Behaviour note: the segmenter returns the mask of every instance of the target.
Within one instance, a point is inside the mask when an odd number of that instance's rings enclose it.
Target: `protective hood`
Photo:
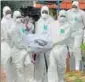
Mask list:
[[[14,11],[13,15],[13,19],[17,22],[21,22],[21,16],[22,18],[21,13],[20,11]]]
[[[15,19],[20,16],[21,18],[21,12],[19,11],[14,11],[13,16],[14,20]]]
[[[66,15],[67,15],[65,10],[61,10],[59,13],[58,19],[60,23],[65,23],[67,19]]]
[[[3,16],[6,16],[8,12],[6,11],[9,11],[11,16],[11,10],[9,6],[5,6],[3,9]]]
[[[72,7],[72,9],[73,11],[77,11],[79,9],[79,2],[78,1],[75,1],[72,3],[72,6],[76,6],[74,8]],[[76,7],[76,8],[75,8]]]
[[[49,14],[49,8],[47,6],[43,6],[41,9],[41,17],[45,19],[48,18]]]

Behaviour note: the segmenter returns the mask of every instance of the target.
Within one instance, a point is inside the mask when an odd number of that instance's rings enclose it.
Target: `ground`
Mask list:
[[[68,73],[66,73],[66,79],[65,77],[66,82],[85,82],[85,73],[77,71],[72,71]],[[3,71],[2,69],[1,74],[1,82],[6,82],[6,77],[4,72]]]

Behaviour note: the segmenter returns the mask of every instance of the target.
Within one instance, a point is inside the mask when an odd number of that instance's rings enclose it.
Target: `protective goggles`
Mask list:
[[[77,10],[77,6],[76,5],[72,5],[72,8],[76,8]]]
[[[44,10],[43,9],[42,14],[48,14],[48,11]]]
[[[7,13],[5,14],[11,14],[13,13],[9,10],[5,12]]]

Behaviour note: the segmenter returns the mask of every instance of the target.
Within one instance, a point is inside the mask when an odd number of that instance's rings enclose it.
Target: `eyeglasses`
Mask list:
[[[48,14],[48,11],[44,10],[43,9],[42,14]]]

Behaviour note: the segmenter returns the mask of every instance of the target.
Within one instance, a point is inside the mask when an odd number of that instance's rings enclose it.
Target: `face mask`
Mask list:
[[[59,20],[60,22],[64,23],[66,20],[66,18],[64,17],[60,17]]]
[[[76,12],[77,10],[77,8],[72,8],[73,12]]]
[[[17,18],[19,19],[16,19],[17,24],[18,23],[21,23],[21,19]]]
[[[11,14],[7,14],[9,15],[6,15],[6,18],[11,18]]]
[[[48,16],[48,14],[43,14],[41,15],[43,19],[47,18]]]

